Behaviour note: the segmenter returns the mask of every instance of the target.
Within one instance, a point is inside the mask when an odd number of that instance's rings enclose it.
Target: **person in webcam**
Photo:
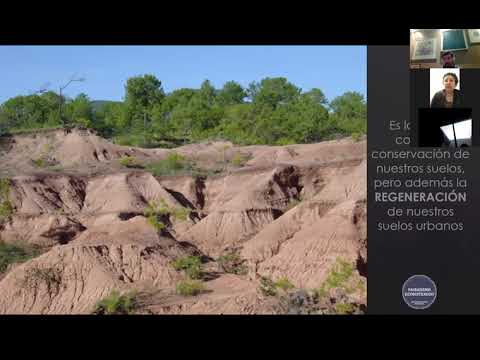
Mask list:
[[[447,51],[448,52],[443,52],[441,55],[441,60],[443,64],[443,68],[457,68],[456,64],[455,63],[455,55],[453,52]]]
[[[431,103],[431,108],[457,108],[462,106],[462,95],[460,91],[456,88],[459,81],[457,75],[453,73],[446,73],[443,77],[442,81],[444,89],[437,92],[433,97]]]

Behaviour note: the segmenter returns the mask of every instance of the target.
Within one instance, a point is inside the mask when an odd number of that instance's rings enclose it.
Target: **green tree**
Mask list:
[[[146,74],[147,75],[133,77],[129,78],[125,86],[126,125],[139,132],[144,130],[144,123],[147,118],[148,123],[150,119],[150,113],[155,104],[159,104],[165,96],[162,86],[161,81],[157,79],[154,75]]]
[[[71,123],[76,124],[82,125],[88,127],[93,127],[93,111],[92,107],[91,102],[87,95],[81,92],[76,98],[71,101],[67,103],[65,111],[65,116],[69,119]]]
[[[302,90],[291,83],[287,79],[282,77],[272,78],[266,78],[260,81],[260,84],[251,84],[250,87],[253,98],[252,99],[255,104],[268,106],[275,109],[277,106],[297,100]]]
[[[222,106],[228,106],[236,104],[241,104],[247,95],[245,91],[241,85],[234,81],[229,81],[224,84],[222,89],[218,92],[217,99],[218,103]]]
[[[328,104],[328,102],[324,94],[321,89],[316,88],[312,88],[311,90],[307,92],[302,94],[302,97],[311,99],[314,103],[324,106]]]
[[[197,94],[198,95],[198,99],[202,102],[202,105],[207,106],[212,106],[215,100],[216,96],[216,92],[215,88],[211,85],[210,81],[208,79],[203,81],[199,90]]]
[[[366,123],[367,110],[365,101],[363,95],[357,92],[347,92],[342,95],[337,97],[330,102],[330,107],[333,112],[331,115],[332,122],[336,127],[341,135],[353,135],[355,136],[366,133],[367,121]]]

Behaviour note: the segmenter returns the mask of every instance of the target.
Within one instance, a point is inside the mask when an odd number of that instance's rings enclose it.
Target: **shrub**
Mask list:
[[[205,291],[205,287],[203,283],[201,281],[195,280],[187,280],[181,282],[177,284],[176,289],[177,293],[184,296],[195,296]]]
[[[191,279],[199,279],[203,278],[203,272],[202,265],[200,257],[196,256],[188,256],[176,259],[172,264],[175,270],[179,271],[184,270],[187,276]]]
[[[150,215],[148,216],[147,217],[147,222],[158,232],[159,232],[165,228],[166,226],[163,222],[159,221],[157,216],[155,215]]]
[[[39,283],[45,283],[50,293],[55,286],[56,291],[58,292],[61,281],[61,275],[59,269],[51,267],[45,268],[33,267],[26,270],[25,275],[23,282],[20,286],[27,288],[32,289],[37,287]]]
[[[351,135],[354,141],[357,142],[363,137],[363,134],[360,132],[353,132],[355,133],[351,133],[353,134]]]
[[[132,167],[130,166],[134,165],[135,161],[134,157],[128,156],[123,156],[119,161],[121,165],[127,167]]]
[[[327,277],[321,287],[317,291],[319,296],[326,296],[331,289],[339,288],[345,290],[346,293],[351,293],[356,290],[351,287],[349,283],[351,279],[354,272],[354,268],[353,264],[339,258],[337,258],[335,263]]]
[[[191,165],[184,156],[176,153],[172,151],[165,159],[155,162],[148,164],[146,168],[155,176],[171,175],[175,175],[183,170],[187,170],[191,169]]]
[[[175,208],[171,209],[171,214],[174,218],[175,219],[181,221],[186,221],[190,215],[191,211],[190,209],[183,207],[177,207],[179,208]]]
[[[10,180],[6,178],[2,178],[1,180],[0,178],[0,198],[3,198],[1,199],[8,197],[8,196],[10,192],[11,184]]]
[[[260,281],[260,285],[259,288],[263,295],[268,296],[276,296],[277,294],[277,290],[274,282],[270,279],[266,277],[261,277]]]
[[[166,215],[170,212],[168,206],[164,200],[163,199],[158,203],[154,201],[150,201],[144,211],[145,216],[158,215]]]
[[[336,313],[341,315],[350,314],[354,312],[355,311],[355,307],[353,304],[349,303],[336,303],[334,307]]]
[[[114,290],[111,294],[97,303],[93,312],[94,314],[103,315],[125,315],[133,313],[138,307],[137,294],[135,291],[124,294],[120,294],[118,291]]]
[[[14,210],[11,204],[8,200],[0,200],[0,223],[2,222],[13,214]]]
[[[150,217],[164,216],[170,214],[173,218],[177,220],[184,221],[190,216],[191,210],[187,208],[181,207],[169,207],[167,203],[162,199],[158,202],[151,201],[148,205],[144,211],[145,216]]]
[[[35,247],[24,245],[22,246],[3,243],[5,242],[0,241],[0,274],[7,270],[8,266],[11,264],[24,262],[39,255],[40,253],[39,249]]]
[[[217,261],[224,272],[240,275],[245,275],[248,271],[247,267],[243,264],[245,260],[241,259],[240,255],[235,252],[231,252],[226,254],[219,257]]]
[[[274,283],[275,287],[278,288],[282,289],[283,291],[287,291],[296,287],[290,282],[288,278],[285,277],[278,280]]]
[[[11,183],[9,179],[0,179],[0,224],[6,219],[13,214],[14,210],[12,205],[9,200],[10,189],[11,187]]]
[[[47,163],[46,162],[43,158],[39,158],[35,159],[32,159],[32,161],[35,167],[39,168],[43,168],[46,167]]]

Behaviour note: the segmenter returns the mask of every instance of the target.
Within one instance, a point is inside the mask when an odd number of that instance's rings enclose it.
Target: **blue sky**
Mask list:
[[[347,91],[358,91],[366,96],[366,46],[360,46],[0,46],[0,103],[15,95],[26,95],[49,82],[49,90],[57,91],[74,74],[86,77],[85,82],[71,84],[64,93],[72,97],[82,92],[86,93],[92,100],[122,100],[124,95],[124,83],[129,77],[149,73],[154,74],[162,83],[163,87],[167,92],[184,87],[198,88],[203,80],[209,79],[217,89],[227,81],[234,80],[245,86],[252,81],[259,81],[263,78],[283,76],[306,92],[313,87],[321,88],[329,100]]]

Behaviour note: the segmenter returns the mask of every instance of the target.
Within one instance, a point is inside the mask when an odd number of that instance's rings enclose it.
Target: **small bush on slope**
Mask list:
[[[184,296],[195,296],[205,291],[205,287],[203,283],[201,281],[195,280],[184,280],[186,281],[182,281],[177,284],[176,289],[177,293]]]
[[[120,294],[118,291],[114,290],[111,294],[97,303],[93,312],[94,314],[101,315],[124,315],[131,314],[138,308],[137,295],[135,291],[124,294]]]
[[[0,274],[6,271],[9,265],[16,263],[21,263],[40,255],[40,250],[35,247],[25,245],[23,246],[8,244],[0,241]]]
[[[245,260],[241,259],[240,255],[236,252],[230,252],[223,255],[218,258],[217,261],[220,266],[225,273],[230,273],[238,275],[245,275],[248,270],[244,263]]]
[[[191,279],[202,279],[204,274],[203,273],[202,265],[200,257],[196,256],[185,256],[187,257],[182,257],[175,260],[172,264],[175,270],[179,271],[184,270],[187,276]]]

